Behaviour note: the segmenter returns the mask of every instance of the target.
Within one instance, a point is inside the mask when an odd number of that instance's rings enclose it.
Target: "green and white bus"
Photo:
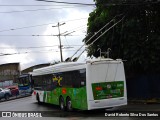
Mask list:
[[[124,72],[124,68],[122,60],[104,59],[97,59],[93,60],[89,60],[85,62],[73,62],[61,63],[54,65],[38,69],[33,70],[32,75],[34,83],[34,87],[33,98],[40,103],[41,102],[59,105],[62,110],[68,109],[66,110],[70,111],[72,110],[72,108],[83,110],[89,110],[107,108],[125,105],[127,105],[127,96],[125,76]]]

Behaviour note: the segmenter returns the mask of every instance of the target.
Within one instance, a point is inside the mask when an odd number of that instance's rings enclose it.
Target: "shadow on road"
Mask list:
[[[90,110],[81,110],[73,109],[73,111],[69,112],[71,111],[61,111],[59,106],[58,105],[54,105],[45,103],[41,103],[40,105],[36,102],[32,104],[38,104],[36,105],[44,108],[48,110],[46,111],[47,110],[42,111],[44,110],[37,111],[40,112],[44,115],[42,116],[49,117],[104,117],[105,115],[105,113],[109,113],[114,111],[115,112],[119,112],[118,109],[112,108],[113,109],[109,108],[111,109],[106,109]]]

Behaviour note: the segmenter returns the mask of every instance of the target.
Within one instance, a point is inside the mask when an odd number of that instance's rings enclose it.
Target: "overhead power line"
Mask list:
[[[158,0],[146,0],[142,2],[141,1],[139,2],[134,1],[130,2],[124,1],[126,2],[121,2],[117,3],[113,2],[105,3],[106,4],[102,3],[95,4],[83,3],[79,3],[65,2],[52,1],[48,0],[35,0],[38,1],[48,2],[57,3],[57,4],[51,5],[52,4],[48,5],[30,5],[32,4],[28,5],[21,4],[17,5],[19,4],[15,5],[17,4],[13,5],[1,4],[0,6],[3,7],[16,7],[18,6],[23,7],[21,6],[25,7],[29,7],[27,6],[33,7],[38,6],[36,7],[41,6],[69,6],[73,5],[71,6],[75,5],[90,6],[100,5],[107,6],[119,6],[134,5],[140,5],[151,4],[155,4],[160,3],[160,1]],[[62,5],[57,5],[59,3],[60,4],[64,4]]]
[[[81,26],[70,29],[69,31],[78,31],[82,29],[87,27],[87,25],[85,24],[83,25],[81,25]]]
[[[27,54],[38,53],[42,53],[55,52],[59,52],[59,50],[54,50],[50,49],[52,50],[39,51],[32,51],[26,52],[22,52],[8,53],[0,53],[0,56],[3,56],[14,55]],[[76,51],[74,50],[66,50],[64,51],[71,52]]]
[[[103,27],[90,38],[76,51],[69,59],[71,60],[78,52],[78,50],[79,52],[84,45],[85,47],[85,43],[86,44],[99,33],[112,22],[114,21],[116,17],[121,16],[122,16],[122,14],[118,14],[120,15],[116,15],[112,20],[109,21],[111,22],[106,23]]]
[[[111,29],[119,23],[126,17],[124,16],[123,15],[122,19],[121,19],[110,27],[106,30],[97,38],[91,43],[86,47],[90,47],[92,45],[101,37]],[[77,61],[79,58],[85,50],[83,50],[80,55],[76,58]]]
[[[45,23],[47,24],[42,24],[29,26],[20,27],[8,29],[2,30],[0,30],[0,32],[4,32],[17,30],[22,29],[30,28],[35,27],[39,27],[53,24],[57,24],[55,23]],[[76,21],[84,19],[88,19],[86,18],[81,18],[77,19],[75,19],[63,21],[60,22],[69,22]]]
[[[104,31],[106,32],[104,32],[97,38],[90,44],[88,46],[89,48],[92,44],[93,46],[93,42],[94,43],[107,32],[119,23],[123,20],[125,16],[124,17],[114,24],[109,28],[106,30]]]
[[[19,27],[15,28],[8,29],[0,30],[0,32],[12,31],[21,29],[25,29],[35,27],[39,27],[48,25],[53,24],[57,24],[55,23],[45,23],[47,24],[42,24],[30,26]],[[60,22],[69,22],[76,21],[84,19],[88,19],[86,18],[81,18],[77,19],[75,19],[63,21]]]
[[[125,5],[123,6],[128,5],[138,5],[153,4],[160,3],[160,1],[158,0],[151,0],[137,1],[139,2],[135,1],[125,1],[117,3],[118,2],[110,2],[103,4],[105,3],[97,3],[93,4],[83,3],[79,3],[67,2],[63,2],[48,0],[35,0],[38,1],[49,2],[54,3],[65,4],[78,5],[93,6],[97,5],[110,6],[118,6]]]
[[[52,36],[50,37],[54,36],[58,36],[60,35],[0,35],[0,37],[19,37],[17,36],[22,37],[28,37],[26,36],[31,37],[29,36],[34,37],[40,37],[43,36],[41,37],[49,36],[47,37]],[[71,35],[65,34],[64,35],[62,34],[61,36],[66,36],[64,37],[69,36],[81,36],[82,34],[75,35]]]
[[[76,7],[74,6],[70,7],[67,7],[55,8],[41,9],[31,9],[27,10],[15,11],[17,10],[13,11],[6,11],[2,12],[4,11],[0,12],[1,13],[15,13],[20,12],[18,13],[23,12],[29,12],[42,11],[52,10],[61,9],[65,9],[63,8],[67,9],[74,8]],[[85,6],[75,6],[78,7],[87,7]]]
[[[35,0],[37,1],[50,2],[55,3],[66,4],[75,5],[79,5],[92,6],[96,4],[83,3],[79,3],[67,2],[62,2],[56,1],[44,0]]]
[[[57,6],[55,7],[59,6],[63,7],[68,6],[74,6],[72,5],[59,5],[55,4],[43,5],[45,4],[41,5],[43,4],[39,5],[35,4],[37,5],[31,4],[33,5],[29,4],[27,5],[21,4],[17,5],[19,4],[13,4],[15,5],[7,4],[9,5],[5,4],[0,4],[0,7],[39,7],[43,6],[41,7],[46,6]]]
[[[52,47],[50,48],[54,47],[58,47],[60,45],[53,45],[51,46],[36,46],[22,47],[0,47],[0,49],[34,49],[45,48],[49,48]],[[63,47],[73,47],[80,46],[82,45],[63,45]]]

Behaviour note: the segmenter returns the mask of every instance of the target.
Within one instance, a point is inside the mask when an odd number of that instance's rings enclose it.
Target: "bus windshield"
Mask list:
[[[19,86],[24,86],[29,85],[30,82],[29,77],[30,76],[27,76],[23,77],[19,77]]]

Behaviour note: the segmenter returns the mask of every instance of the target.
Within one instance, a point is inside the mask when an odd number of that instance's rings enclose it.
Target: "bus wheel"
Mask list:
[[[70,97],[68,97],[66,101],[67,109],[67,111],[72,111],[72,103]]]
[[[65,110],[65,106],[63,97],[60,97],[59,101],[59,105],[61,110]]]

